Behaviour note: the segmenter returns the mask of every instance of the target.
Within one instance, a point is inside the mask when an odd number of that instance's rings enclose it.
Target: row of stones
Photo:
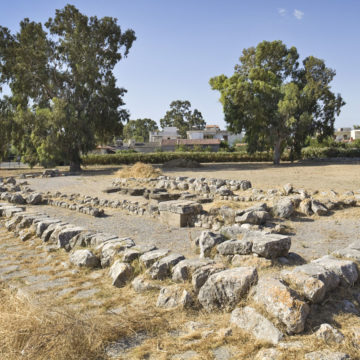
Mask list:
[[[206,258],[206,251],[201,252],[202,259],[185,259],[181,254],[171,254],[169,250],[149,248],[145,249],[136,248],[134,242],[130,239],[106,238],[97,234],[91,234],[82,229],[59,223],[43,216],[28,214],[19,208],[3,205],[0,209],[1,216],[12,217],[5,225],[10,230],[21,229],[26,226],[35,225],[36,232],[45,241],[57,241],[58,247],[70,248],[79,245],[98,245],[96,250],[101,250],[101,260],[88,250],[74,250],[70,256],[70,261],[80,266],[97,267],[100,261],[103,266],[110,265],[116,254],[122,257],[112,263],[109,274],[115,286],[121,287],[133,278],[134,270],[132,263],[138,260],[146,270],[145,274],[134,279],[131,285],[138,291],[142,291],[157,288],[149,279],[163,279],[169,276],[176,282],[182,282],[191,279],[199,303],[208,311],[223,309],[230,311],[234,309],[236,305],[250,290],[251,299],[264,308],[266,312],[283,324],[289,334],[302,332],[307,317],[310,311],[310,305],[322,301],[328,292],[340,286],[351,286],[358,280],[358,271],[355,262],[327,256],[290,270],[284,270],[274,276],[264,276],[259,279],[257,268],[250,266],[242,266],[226,269],[225,265]],[[252,251],[268,257],[285,256],[289,248],[289,238],[254,233],[242,240],[227,240],[217,234],[206,232],[199,237],[199,247],[210,249],[212,243],[220,253],[242,254],[245,247],[251,242]],[[189,292],[181,287],[175,285],[161,288],[157,303],[159,307],[172,308],[178,306],[190,306],[193,302],[193,298]],[[259,313],[255,316],[273,330],[259,333],[257,325],[250,329],[237,320],[237,325],[251,331],[256,338],[269,341],[269,335],[275,344],[283,336],[275,325]],[[245,316],[249,309],[238,308],[234,310],[232,318]],[[348,247],[360,257],[360,243],[354,243]],[[54,229],[48,234],[51,225]]]
[[[324,257],[312,263],[281,272],[280,277],[268,276],[260,278],[255,267],[238,267],[227,270],[223,264],[216,263],[210,259],[184,259],[183,255],[169,254],[168,250],[150,248],[141,250],[135,247],[131,239],[112,239],[103,234],[91,234],[79,228],[74,228],[43,215],[26,213],[23,208],[1,204],[0,214],[11,219],[5,224],[8,229],[18,231],[30,226],[45,241],[57,241],[59,247],[93,245],[97,244],[102,250],[103,258],[116,252],[122,254],[122,260],[115,260],[109,271],[114,286],[124,286],[133,276],[132,263],[137,260],[147,269],[146,274],[135,278],[131,283],[136,291],[160,289],[157,303],[158,307],[173,308],[179,306],[189,306],[193,304],[193,298],[187,290],[177,285],[162,287],[147,280],[151,279],[162,279],[171,274],[173,282],[182,282],[190,278],[201,305],[208,311],[219,309],[232,310],[230,323],[241,328],[261,340],[276,344],[282,339],[283,335],[274,324],[251,306],[235,308],[240,299],[251,289],[251,299],[265,309],[272,317],[276,317],[285,326],[289,334],[302,332],[309,311],[309,305],[302,298],[307,298],[311,303],[319,301],[326,292],[340,285],[349,286],[357,280],[358,274],[356,264],[351,261],[341,260],[330,257]],[[266,241],[266,236],[262,235],[260,240],[258,234],[254,234],[250,237],[244,240],[245,244],[252,238],[252,250],[267,256],[284,255],[289,246],[289,240]],[[243,252],[243,246],[234,246],[235,240],[227,241],[217,235],[208,232],[200,235],[199,246],[209,245],[210,238],[217,238],[213,242],[221,254],[238,254]],[[95,267],[100,261],[88,249],[71,252],[70,261],[76,265]],[[327,341],[332,340],[339,342],[344,338],[341,333],[327,324],[322,325],[316,335]],[[353,243],[349,248],[357,252],[360,260],[360,244]],[[346,354],[336,353],[337,358],[348,358]],[[270,253],[263,250],[271,249]],[[310,355],[305,358],[312,359]],[[48,228],[54,226],[53,230]]]

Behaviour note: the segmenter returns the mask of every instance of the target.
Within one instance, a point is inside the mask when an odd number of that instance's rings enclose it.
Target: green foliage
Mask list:
[[[344,147],[346,148],[338,147],[307,147],[302,149],[301,154],[302,159],[314,159],[331,158],[335,158],[339,157],[344,158],[360,158],[360,146],[358,147]]]
[[[123,135],[125,139],[134,139],[139,142],[148,142],[149,140],[149,132],[151,131],[152,132],[158,130],[158,128],[157,124],[154,120],[146,118],[144,119],[130,120],[125,126],[123,131]]]
[[[182,101],[178,100],[174,101],[170,104],[170,110],[167,111],[164,117],[160,120],[160,124],[162,128],[167,127],[177,127],[180,135],[184,138],[186,138],[186,131],[193,130],[201,130],[205,128],[206,123],[202,116],[201,112],[195,109],[191,112],[191,103],[188,101]]]
[[[127,154],[136,153],[138,152],[133,149],[124,149],[122,150],[117,150],[116,153],[119,154]]]
[[[360,125],[353,125],[353,128],[356,129],[360,129]]]
[[[290,147],[292,159],[299,154],[307,136],[317,133],[320,139],[333,135],[335,116],[339,114],[344,103],[340,95],[333,94],[330,89],[330,84],[335,75],[335,71],[326,67],[324,61],[311,56],[306,58],[301,68],[298,61],[299,56],[295,47],[288,48],[280,41],[268,42],[264,41],[255,47],[244,49],[240,60],[240,64],[236,65],[234,74],[230,77],[222,75],[210,79],[211,88],[219,91],[226,121],[231,132],[239,133],[245,128],[248,152],[264,151],[273,147],[274,163],[279,163],[280,156],[286,147]]]
[[[0,98],[0,161],[4,159],[10,155],[10,150],[11,150],[10,146],[12,129],[13,125],[13,116],[11,106],[5,97],[2,101]]]
[[[20,24],[20,31],[13,35],[5,27],[0,27],[0,84],[8,84],[12,93],[10,101],[15,111],[16,134],[12,140],[23,156],[24,160],[32,165],[38,162],[45,163],[56,162],[60,159],[70,164],[73,170],[80,169],[80,153],[85,154],[94,148],[96,143],[107,141],[122,132],[122,122],[128,119],[128,112],[121,108],[124,104],[122,98],[127,90],[117,87],[113,71],[115,66],[128,52],[136,38],[132,29],[122,32],[115,18],[105,17],[100,19],[83,15],[71,4],[60,10],[56,10],[55,17],[48,20],[44,25],[25,19]]]
[[[86,165],[109,165],[132,164],[139,162],[154,164],[160,164],[175,159],[180,159],[195,160],[202,163],[223,162],[252,162],[271,161],[272,157],[272,152],[258,152],[253,154],[234,152],[235,153],[219,152],[194,152],[190,151],[188,152],[165,152],[147,153],[125,154],[111,154],[101,155],[89,154],[83,158],[83,163]],[[282,160],[288,160],[287,154],[283,154]]]

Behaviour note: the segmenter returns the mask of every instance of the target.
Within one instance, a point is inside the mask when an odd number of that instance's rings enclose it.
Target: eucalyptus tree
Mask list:
[[[196,109],[191,110],[191,103],[188,101],[177,100],[170,103],[170,110],[167,111],[164,117],[160,120],[160,124],[162,128],[167,127],[177,127],[180,135],[184,138],[186,137],[186,131],[193,130],[201,130],[205,128],[206,123],[200,111]]]
[[[152,132],[158,130],[158,126],[156,122],[154,120],[147,118],[142,119],[132,120],[131,120],[124,126],[123,133],[125,139],[134,139],[137,141],[142,141],[146,142],[149,141],[149,132],[151,131]]]
[[[49,18],[45,25],[26,19],[20,22],[20,30],[14,35],[6,27],[0,27],[0,84],[7,84],[11,91],[10,101],[15,111],[14,120],[17,131],[13,141],[28,162],[44,162],[60,159],[70,164],[70,171],[80,171],[81,155],[93,149],[96,143],[106,141],[121,133],[124,121],[128,120],[129,114],[123,107],[124,103],[123,99],[126,89],[117,86],[113,71],[114,67],[122,58],[127,56],[136,37],[133,30],[122,31],[115,18],[109,17],[97,18],[96,16],[88,17],[70,4],[56,11],[54,18]]]
[[[226,122],[230,130],[237,132],[246,131],[246,137],[249,153],[272,147],[274,154],[274,164],[279,164],[281,155],[286,146],[290,147],[292,155],[298,154],[306,139],[310,135],[317,135],[321,139],[333,134],[335,117],[339,115],[341,107],[345,104],[340,94],[334,94],[331,90],[330,84],[336,73],[333,69],[327,68],[323,60],[310,56],[304,59],[300,67],[298,51],[295,47],[288,48],[280,41],[263,41],[255,47],[244,49],[239,64],[235,65],[234,74],[230,77],[222,75],[210,79],[211,88],[219,91]]]

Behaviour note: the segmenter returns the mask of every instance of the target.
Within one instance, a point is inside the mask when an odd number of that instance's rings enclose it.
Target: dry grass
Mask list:
[[[116,177],[125,178],[155,178],[161,175],[162,173],[160,169],[156,168],[149,164],[145,164],[140,162],[136,162],[133,166],[127,166],[116,172]]]

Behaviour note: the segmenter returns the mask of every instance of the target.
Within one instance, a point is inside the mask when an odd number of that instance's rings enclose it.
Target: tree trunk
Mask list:
[[[280,164],[281,150],[281,141],[280,139],[276,141],[274,145],[274,154],[273,161],[274,165],[278,165]]]
[[[79,172],[81,172],[81,166],[80,159],[76,161],[70,161],[70,167],[69,171],[72,173]]]

